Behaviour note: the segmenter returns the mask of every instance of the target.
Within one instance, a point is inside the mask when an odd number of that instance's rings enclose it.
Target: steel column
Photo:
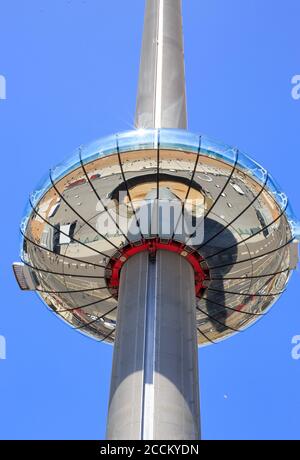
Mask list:
[[[185,73],[183,44],[181,0],[146,0],[146,7],[144,32],[141,59],[135,124],[137,128],[170,128],[187,129],[186,89],[185,84]]]
[[[193,270],[189,263],[180,255],[165,251],[158,251],[155,260],[151,260],[146,252],[137,255],[126,262],[121,273],[116,339],[114,353],[107,433],[108,440],[194,440],[200,437],[197,336],[196,332],[194,276]]]

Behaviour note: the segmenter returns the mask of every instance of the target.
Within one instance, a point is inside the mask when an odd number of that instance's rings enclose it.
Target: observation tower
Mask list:
[[[291,274],[298,261],[297,243],[298,225],[285,194],[266,170],[238,149],[187,131],[187,120],[181,0],[147,0],[136,113],[136,129],[103,138],[80,148],[69,158],[51,170],[32,193],[21,225],[22,241],[20,261],[12,266],[21,289],[35,291],[53,313],[79,331],[99,341],[114,344],[114,351],[107,428],[107,439],[160,440],[194,440],[200,438],[200,423],[198,369],[198,347],[215,343],[242,331],[264,316],[285,289]]]

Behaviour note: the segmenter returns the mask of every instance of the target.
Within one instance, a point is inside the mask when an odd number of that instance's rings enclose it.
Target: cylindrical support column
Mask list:
[[[135,123],[136,128],[170,128],[187,129],[187,116],[183,36],[181,0],[146,0],[145,22],[141,58],[138,90]]]
[[[113,363],[107,431],[107,440],[199,440],[200,434],[198,365],[194,276],[192,267],[184,258],[177,254],[165,251],[158,251],[155,259],[151,260],[146,252],[138,254],[127,261],[121,272],[117,326]]]

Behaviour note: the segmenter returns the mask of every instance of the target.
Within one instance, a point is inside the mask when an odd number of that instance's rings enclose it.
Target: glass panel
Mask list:
[[[160,141],[161,147],[165,149],[168,148],[172,148],[178,150],[184,150],[192,152],[197,153],[199,148],[199,141],[200,135],[194,134],[188,132],[183,130],[169,129],[161,129],[160,132]]]
[[[264,168],[259,164],[243,153],[239,151],[238,161],[238,165],[242,167],[249,174],[254,178],[258,180],[259,182],[264,183],[266,179],[267,175],[267,170]]]
[[[203,155],[207,155],[213,158],[220,159],[231,164],[234,164],[236,157],[236,153],[237,149],[213,140],[207,137],[202,136],[201,145],[201,152]]]
[[[36,186],[34,190],[30,195],[33,206],[34,206],[38,203],[41,198],[51,187],[51,183],[49,173],[48,171],[41,179]]]
[[[113,135],[98,139],[88,145],[82,146],[81,151],[81,156],[84,164],[85,164],[94,160],[116,152],[117,148],[116,135]]]
[[[273,177],[269,174],[269,176],[266,187],[267,189],[272,195],[282,210],[286,208],[288,201],[286,194],[281,190],[280,186],[276,182]]]
[[[77,148],[73,153],[72,155],[56,166],[51,170],[51,176],[53,181],[56,182],[58,181],[66,175],[71,171],[72,171],[80,166],[80,154],[81,148]]]
[[[294,238],[298,240],[300,239],[300,223],[296,216],[292,207],[289,203],[286,209],[286,215],[291,228],[291,231]]]
[[[23,213],[23,217],[21,221],[20,228],[21,232],[24,233],[26,232],[26,230],[28,223],[30,217],[32,212],[32,208],[29,201],[28,201],[24,209]]]
[[[144,129],[140,129],[132,131],[128,132],[117,134],[118,143],[120,152],[123,152],[135,150],[140,150],[156,148],[157,142],[157,138],[158,130]]]

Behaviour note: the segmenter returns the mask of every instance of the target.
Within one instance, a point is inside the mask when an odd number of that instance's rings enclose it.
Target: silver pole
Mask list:
[[[137,128],[170,128],[187,129],[187,116],[184,59],[182,23],[182,15],[181,0],[146,0],[146,6],[144,32],[141,59],[135,124]]]
[[[182,256],[166,251],[158,251],[155,260],[151,261],[146,251],[137,255],[127,261],[121,273],[116,339],[114,353],[107,433],[107,440],[195,440],[200,438],[197,340],[195,322],[194,272],[191,266]]]
[[[180,255],[165,251],[158,251],[154,260],[150,260],[147,252],[136,255],[127,261],[121,271],[118,312],[107,429],[107,440],[195,440],[200,438],[198,361],[194,275],[191,265]],[[187,128],[186,94],[185,89],[181,0],[147,0],[136,114],[136,128]]]

